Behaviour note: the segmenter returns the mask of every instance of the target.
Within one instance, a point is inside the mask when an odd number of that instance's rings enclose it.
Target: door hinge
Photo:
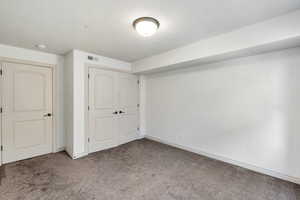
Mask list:
[[[90,142],[90,138],[88,138],[88,144]]]
[[[90,106],[88,106],[88,110],[90,110]]]
[[[3,108],[1,106],[0,111],[1,114],[3,112]]]
[[[2,77],[3,73],[3,70],[1,68],[0,70],[0,74]]]
[[[90,74],[88,74],[88,80],[90,78]]]
[[[140,82],[140,80],[137,80],[137,84],[141,83]]]
[[[140,106],[140,104],[137,104],[138,109]]]
[[[3,146],[2,144],[0,150],[3,151]]]

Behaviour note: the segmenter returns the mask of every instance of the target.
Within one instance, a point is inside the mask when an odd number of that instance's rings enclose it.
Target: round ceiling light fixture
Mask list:
[[[133,26],[138,33],[143,36],[146,37],[150,36],[156,33],[160,25],[159,21],[154,18],[150,17],[142,17],[137,19],[133,22]]]

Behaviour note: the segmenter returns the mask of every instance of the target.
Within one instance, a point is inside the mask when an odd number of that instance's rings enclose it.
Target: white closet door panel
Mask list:
[[[139,125],[138,120],[138,85],[137,80],[138,82],[137,76],[131,74],[125,73],[118,73],[118,77],[119,101],[118,108],[122,113],[119,115],[118,126],[119,143],[123,143],[136,139],[138,133],[138,129],[137,131]]]
[[[126,115],[122,116],[119,120],[119,124],[122,135],[125,136],[132,134],[134,132],[136,132],[137,128],[137,116],[135,115]]]
[[[138,97],[138,87],[137,80],[138,82],[137,76],[131,74],[123,73],[118,73],[119,77],[118,79],[119,91],[119,96],[118,107],[121,108],[125,109],[131,111],[129,110],[137,111]]]
[[[116,146],[135,139],[137,135],[138,121],[137,107],[138,101],[138,90],[137,77],[131,74],[111,71],[94,68],[89,68],[89,108],[90,106],[89,115],[89,134],[90,138],[89,147],[89,152],[93,152]]]
[[[52,152],[52,116],[43,116],[48,113],[52,113],[52,71],[50,68],[27,65],[23,64],[9,63],[3,63],[3,114],[2,118],[3,122],[3,131],[2,136],[4,149],[3,150],[3,163],[6,163]]]
[[[113,114],[116,110],[117,96],[116,73],[111,71],[102,70],[93,68],[89,68],[89,73],[90,77],[89,82],[89,108],[90,106],[89,115],[89,131],[90,139],[89,148],[89,152],[93,152],[101,150],[112,147],[117,145],[116,138],[116,130],[117,132],[116,123],[117,114]]]
[[[116,136],[116,119],[112,116],[93,116],[95,117],[91,117],[89,131],[90,129],[90,139],[89,152],[93,152],[98,151],[116,146],[117,145]]]
[[[113,109],[115,106],[114,98],[115,100],[114,93],[115,89],[114,88],[114,78],[113,74],[104,74],[98,73],[100,74],[96,74],[94,78],[95,83],[94,84],[94,103],[95,109]],[[97,91],[101,91],[102,92],[97,92]]]

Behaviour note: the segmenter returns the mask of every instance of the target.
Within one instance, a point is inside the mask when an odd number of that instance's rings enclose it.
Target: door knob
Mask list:
[[[119,114],[125,113],[126,112],[120,111],[119,110]]]
[[[53,115],[50,113],[46,113],[48,114],[44,114],[44,117],[51,117]]]
[[[118,114],[118,111],[116,111],[111,114]]]

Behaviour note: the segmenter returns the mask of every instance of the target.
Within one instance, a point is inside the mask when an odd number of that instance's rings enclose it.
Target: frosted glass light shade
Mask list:
[[[160,24],[159,23],[156,19],[149,17],[144,17],[136,19],[133,23],[133,25],[136,31],[141,35],[145,37],[151,36],[152,35],[156,33],[158,29]]]

